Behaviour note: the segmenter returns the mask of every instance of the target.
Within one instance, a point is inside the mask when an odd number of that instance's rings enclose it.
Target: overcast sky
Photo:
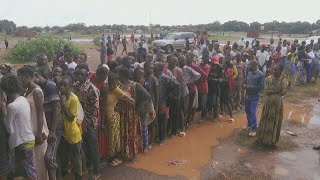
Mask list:
[[[307,21],[312,23],[320,19],[320,0],[307,0],[303,1],[293,0],[268,0],[264,1],[258,0],[0,0],[0,19],[6,19],[14,21],[19,26],[25,25],[30,26],[52,26],[57,25],[62,26],[70,23],[83,22],[89,25],[116,24],[136,25],[138,24],[149,25],[151,12],[151,24],[172,25],[204,24],[216,21],[225,22],[231,20],[243,21],[249,23],[255,21],[263,23],[275,20],[280,21]]]

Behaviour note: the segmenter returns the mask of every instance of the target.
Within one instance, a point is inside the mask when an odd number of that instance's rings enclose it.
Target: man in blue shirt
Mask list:
[[[257,128],[257,115],[256,113],[260,96],[264,87],[264,83],[265,79],[263,72],[258,69],[258,62],[254,60],[250,61],[250,62],[248,67],[249,71],[247,75],[246,82],[244,85],[244,89],[246,89],[245,102],[245,109],[247,116],[248,124],[246,125],[248,126],[243,129],[247,131],[251,130],[253,131],[249,133],[249,136],[256,136]]]

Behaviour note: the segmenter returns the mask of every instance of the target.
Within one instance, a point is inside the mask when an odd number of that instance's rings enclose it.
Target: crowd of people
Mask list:
[[[222,120],[225,114],[229,123],[235,122],[234,114],[242,108],[246,111],[248,123],[244,128],[250,136],[258,136],[258,141],[276,148],[279,140],[283,114],[283,106],[282,97],[293,84],[316,82],[319,73],[320,41],[306,45],[305,41],[299,44],[297,40],[291,44],[285,40],[279,40],[277,46],[272,38],[269,44],[260,44],[259,41],[252,42],[235,43],[231,46],[229,42],[221,48],[219,42],[213,42],[202,40],[193,44],[186,43],[186,49],[165,56],[164,50],[158,50],[155,57],[139,42],[139,47],[124,57],[108,58],[101,52],[101,63],[94,72],[88,67],[86,54],[74,54],[70,48],[65,46],[62,53],[58,55],[51,67],[45,54],[36,55],[37,66],[26,65],[15,72],[9,64],[0,65],[2,75],[1,79],[0,164],[0,179],[11,179],[15,176],[23,176],[33,180],[61,179],[71,172],[77,180],[82,178],[87,170],[89,179],[102,179],[100,172],[101,165],[107,163],[112,167],[127,161],[134,161],[138,154],[147,152],[156,142],[163,146],[167,137],[183,137],[192,124],[208,121],[216,122]],[[262,93],[265,97],[259,128],[257,121],[257,109]],[[102,42],[102,47],[112,47],[112,42]],[[194,118],[196,112],[200,113],[200,121]]]

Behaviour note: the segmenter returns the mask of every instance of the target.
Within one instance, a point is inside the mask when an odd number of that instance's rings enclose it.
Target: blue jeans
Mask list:
[[[286,63],[286,56],[284,56],[282,57],[281,66],[281,70],[284,70]]]
[[[199,93],[199,98],[198,98],[200,103],[201,109],[201,118],[205,118],[207,113],[207,94],[205,93]]]
[[[250,100],[246,99],[245,100],[245,111],[247,115],[247,119],[248,123],[247,126],[251,128],[253,132],[256,132],[257,130],[257,110],[259,99]]]
[[[142,133],[143,143],[143,147],[146,148],[148,147],[148,126],[146,126],[143,122],[142,127]]]
[[[307,81],[307,82],[311,81],[312,73],[312,63],[308,64],[306,71]]]

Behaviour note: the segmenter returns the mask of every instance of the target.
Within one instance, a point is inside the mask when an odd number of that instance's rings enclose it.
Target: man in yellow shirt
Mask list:
[[[61,155],[61,165],[62,177],[66,176],[68,172],[68,168],[69,160],[72,160],[73,164],[73,168],[72,172],[74,173],[76,180],[82,180],[82,162],[80,153],[82,140],[80,128],[77,124],[78,109],[79,103],[78,97],[73,93],[71,91],[72,80],[70,76],[63,76],[61,82],[60,80],[59,89],[61,93],[61,104],[62,114],[64,125],[64,130],[63,137],[61,143],[62,154]]]

